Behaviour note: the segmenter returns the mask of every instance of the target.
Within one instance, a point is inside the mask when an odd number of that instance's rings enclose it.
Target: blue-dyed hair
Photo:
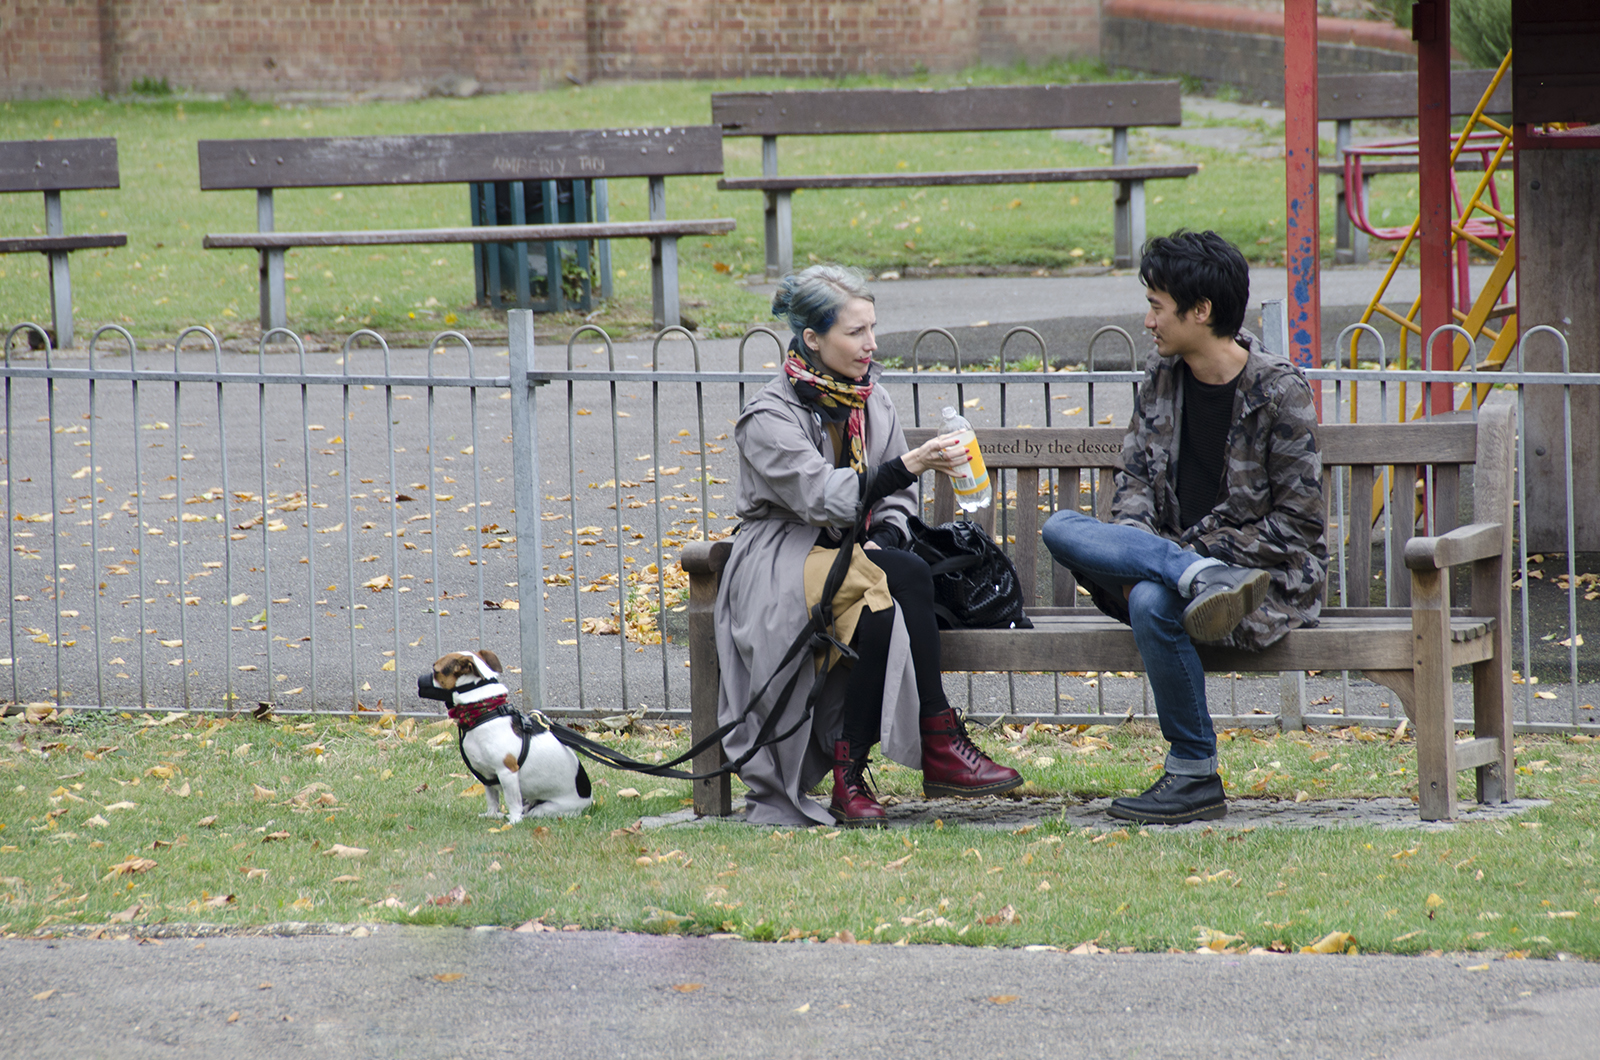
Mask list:
[[[811,266],[798,273],[789,274],[780,282],[772,303],[772,315],[786,320],[797,339],[803,339],[804,330],[810,329],[820,335],[831,329],[843,307],[854,297],[875,302],[864,273],[852,267],[826,263]]]
[[[1178,314],[1185,314],[1203,300],[1211,302],[1210,328],[1215,336],[1230,338],[1237,334],[1244,321],[1249,299],[1249,268],[1241,252],[1214,231],[1196,232],[1179,229],[1170,236],[1151,238],[1143,248],[1139,276],[1147,288],[1164,292],[1173,298]]]

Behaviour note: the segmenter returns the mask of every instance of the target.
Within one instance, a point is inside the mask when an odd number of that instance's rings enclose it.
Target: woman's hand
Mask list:
[[[907,470],[917,476],[930,469],[950,475],[955,468],[966,462],[965,450],[957,445],[958,434],[952,433],[933,437],[920,446],[903,454],[901,458]]]

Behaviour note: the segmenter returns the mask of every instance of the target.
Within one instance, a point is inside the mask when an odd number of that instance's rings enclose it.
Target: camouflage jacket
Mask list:
[[[1251,351],[1235,392],[1232,428],[1227,439],[1223,492],[1214,509],[1187,530],[1181,529],[1175,483],[1182,411],[1182,383],[1177,359],[1151,355],[1123,446],[1123,470],[1116,474],[1111,521],[1143,528],[1231,564],[1266,569],[1272,578],[1267,598],[1225,641],[1230,646],[1258,650],[1278,641],[1289,629],[1317,625],[1327,567],[1321,457],[1316,432],[1316,413],[1309,385],[1298,369],[1284,358],[1255,350],[1250,336],[1242,334],[1237,341]]]

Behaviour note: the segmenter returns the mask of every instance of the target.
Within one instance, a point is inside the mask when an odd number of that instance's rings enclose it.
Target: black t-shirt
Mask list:
[[[1226,467],[1226,443],[1233,421],[1233,408],[1238,376],[1224,384],[1208,384],[1197,380],[1185,364],[1181,369],[1183,397],[1176,482],[1181,524],[1184,529],[1192,526],[1212,510],[1220,499]]]

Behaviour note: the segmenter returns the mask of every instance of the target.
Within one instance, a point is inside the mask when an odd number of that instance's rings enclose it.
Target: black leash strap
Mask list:
[[[858,535],[862,532],[870,514],[865,500],[878,470],[874,467],[861,475],[861,502],[854,523],[845,530],[822,590],[820,601],[811,608],[808,620],[762,687],[751,698],[741,717],[720,726],[679,756],[661,763],[644,763],[549,719],[543,719],[559,740],[575,751],[613,768],[659,777],[697,781],[739,772],[761,749],[792,737],[809,721],[835,662],[818,667],[798,718],[785,731],[777,732],[785,707],[789,703],[804,668],[803,658],[794,668],[763,720],[752,744],[738,759],[704,773],[689,773],[675,767],[720,744],[724,737],[744,724],[764,698],[778,676],[807,651],[835,650],[841,659],[856,660],[856,652],[836,637],[832,603],[847,576]]]

